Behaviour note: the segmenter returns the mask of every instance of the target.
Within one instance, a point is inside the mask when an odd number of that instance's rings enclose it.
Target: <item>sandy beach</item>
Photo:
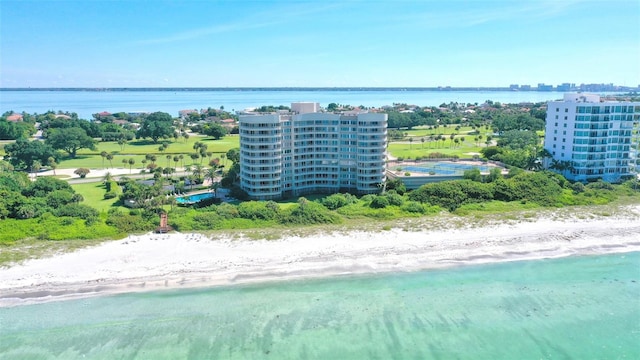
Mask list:
[[[223,233],[208,236],[191,233],[150,234],[131,236],[123,240],[109,241],[97,246],[46,258],[32,260],[0,270],[0,307],[117,293],[239,284],[244,283],[369,273],[411,271],[472,264],[537,259],[579,255],[640,251],[640,205],[626,207],[616,215],[593,217],[566,216],[555,218],[552,212],[534,219],[490,223],[475,227],[470,220],[468,225],[449,229],[441,226],[430,229],[428,219],[422,228],[411,230],[401,226],[379,231],[342,231],[304,236],[286,236],[277,240],[252,240]]]

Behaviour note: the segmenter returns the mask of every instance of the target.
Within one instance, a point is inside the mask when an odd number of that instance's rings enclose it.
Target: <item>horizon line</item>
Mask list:
[[[256,86],[200,87],[0,87],[0,91],[298,91],[302,90],[311,91],[317,90],[324,91],[378,91],[382,90],[397,91],[474,91],[482,90],[487,91],[524,91],[557,92],[580,91],[579,86],[590,86],[588,87],[600,86],[610,88],[606,90],[599,91],[636,91],[640,90],[640,86],[635,87],[600,83],[579,84],[573,88],[560,90],[555,86],[544,84],[552,88],[540,88],[536,86],[524,85],[526,88],[506,86],[412,86],[405,87],[399,86],[338,86],[334,87],[322,86],[286,86],[280,87]]]

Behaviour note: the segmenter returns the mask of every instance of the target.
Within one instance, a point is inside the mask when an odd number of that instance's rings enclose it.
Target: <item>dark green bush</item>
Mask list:
[[[75,204],[73,203],[62,206],[55,210],[55,214],[60,217],[65,216],[80,218],[85,220],[87,224],[91,224],[97,221],[99,213],[96,209],[86,205],[82,204]]]
[[[384,208],[390,205],[390,203],[387,197],[385,196],[376,196],[376,197],[372,199],[370,206],[370,207],[379,209]]]
[[[284,224],[293,224],[304,225],[317,224],[338,223],[342,220],[338,216],[330,211],[319,203],[311,202],[302,196],[298,201],[298,204],[291,208],[289,212],[283,215],[280,221]]]
[[[404,211],[411,213],[425,213],[425,211],[424,207],[421,203],[414,201],[409,201],[403,205],[401,209]]]
[[[326,197],[321,200],[322,205],[331,210],[335,210],[344,206],[357,202],[357,198],[353,195],[349,194],[343,194],[337,193],[339,194],[334,194]]]

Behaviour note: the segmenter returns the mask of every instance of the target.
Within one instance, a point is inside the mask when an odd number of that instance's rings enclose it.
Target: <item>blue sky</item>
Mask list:
[[[461,1],[377,0],[353,1],[242,1],[123,1],[58,1],[0,0],[0,87],[113,87],[358,86],[506,86],[510,84],[609,83],[631,86],[640,85],[640,0]]]

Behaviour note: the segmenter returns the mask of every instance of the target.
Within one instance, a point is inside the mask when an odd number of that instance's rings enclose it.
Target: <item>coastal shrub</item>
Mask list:
[[[356,204],[352,204],[342,207],[335,212],[345,217],[350,218],[365,217],[375,219],[386,219],[384,220],[395,219],[401,217],[401,212],[399,208],[393,206],[389,206],[384,208],[373,208],[367,203],[360,202]]]
[[[215,207],[215,211],[218,215],[224,219],[231,219],[236,218],[240,216],[239,212],[236,206],[228,203],[223,203]]]
[[[364,204],[368,206],[373,200],[373,199],[377,196],[372,194],[368,194],[363,196],[360,198],[360,201]]]
[[[541,172],[524,172],[508,180],[513,184],[517,196],[517,200],[525,200],[532,201],[544,206],[552,206],[557,203],[556,199],[562,194],[562,187],[552,178],[545,173]]]
[[[402,206],[402,210],[409,213],[416,213],[423,214],[426,212],[423,204],[420,203],[415,201],[410,201],[408,202]]]
[[[388,198],[385,196],[380,196],[382,195],[374,197],[370,203],[370,207],[381,209],[379,208],[384,208],[390,205]]]
[[[199,230],[220,229],[221,225],[222,218],[218,214],[214,212],[199,212],[193,216],[193,230]]]
[[[585,187],[582,183],[578,182],[574,182],[576,183],[571,184],[570,188],[571,188],[574,194],[578,194],[583,192],[585,191]]]
[[[474,167],[475,168],[469,169],[464,171],[463,175],[463,179],[465,179],[477,182],[482,182],[482,177],[481,173],[479,169]]]
[[[387,180],[386,183],[386,189],[387,191],[394,190],[400,195],[404,195],[406,192],[406,187],[404,183],[400,179],[397,179],[393,180]]]
[[[502,178],[502,169],[497,167],[493,167],[489,172],[488,176],[486,177],[485,181],[489,183],[495,182],[497,180]]]
[[[493,187],[489,184],[478,183],[470,180],[463,180],[459,181],[446,181],[437,183],[427,184],[422,186],[409,194],[409,199],[423,203],[427,203],[440,206],[450,211],[453,211],[460,206],[467,203],[488,201],[493,199]]]
[[[88,225],[89,225],[97,221],[99,213],[96,209],[86,205],[82,204],[67,204],[60,207],[55,211],[56,216],[62,217],[67,216],[79,218],[84,219]]]
[[[108,214],[106,221],[106,224],[115,227],[119,232],[124,233],[133,233],[152,230],[156,227],[154,224],[147,220],[141,215],[137,215],[125,214],[117,209],[111,209]]]
[[[56,190],[51,192],[46,195],[46,202],[48,206],[54,208],[54,209],[72,202],[74,193],[67,190]]]
[[[229,193],[230,196],[236,199],[241,200],[246,200],[250,199],[248,193],[236,185],[232,186],[231,187]],[[224,184],[221,185],[224,186]]]
[[[388,200],[390,205],[399,206],[401,206],[404,202],[404,197],[399,194],[394,190],[389,190],[391,191],[387,191],[384,195],[387,199]]]
[[[44,177],[39,177],[34,181],[27,186],[22,192],[23,195],[30,197],[44,197],[48,194],[56,190],[65,190],[70,192],[75,193],[71,186],[65,181],[51,177],[48,176]]]
[[[327,209],[332,210],[336,210],[344,206],[357,202],[358,200],[356,196],[349,194],[342,194],[338,193],[322,198],[321,202]]]
[[[605,182],[599,179],[595,182],[588,183],[586,186],[587,189],[592,190],[605,190],[610,191],[614,190],[614,185],[611,184],[607,182]]]
[[[280,221],[284,224],[292,224],[303,225],[318,224],[341,223],[341,218],[320,204],[315,202],[311,202],[302,196],[296,205],[289,209],[289,211],[284,213]]]
[[[114,228],[105,224],[104,222],[98,221],[90,225],[79,219],[67,217],[60,218],[52,216],[44,219],[30,219],[26,220],[14,219],[6,219],[0,222],[0,245],[12,245],[16,240],[32,238],[36,239],[40,238],[48,240],[74,240],[89,239],[112,238],[117,237],[119,232]]]
[[[246,201],[248,202],[243,202],[238,205],[237,208],[240,217],[248,219],[257,220],[255,219],[270,220],[276,218],[278,214],[277,208],[278,210],[277,203],[275,209],[272,204],[272,206],[267,206],[267,202],[261,201]]]
[[[493,186],[494,192],[494,199],[497,200],[509,202],[515,200],[520,196],[516,193],[516,189],[513,185],[511,181],[506,180],[502,178],[498,178],[493,182],[494,188]]]

